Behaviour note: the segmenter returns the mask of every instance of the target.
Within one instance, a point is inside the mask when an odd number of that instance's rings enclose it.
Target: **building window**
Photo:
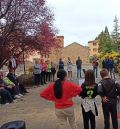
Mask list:
[[[94,48],[93,51],[96,52],[99,50],[96,48]]]
[[[93,46],[97,46],[97,43],[93,43]]]

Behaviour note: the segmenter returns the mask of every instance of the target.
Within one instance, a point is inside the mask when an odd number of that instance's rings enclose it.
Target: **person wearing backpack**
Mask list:
[[[95,98],[98,94],[98,88],[97,90],[98,86],[96,82],[95,83],[95,78],[94,71],[92,70],[87,70],[85,73],[85,80],[83,84],[81,85],[82,91],[79,96],[81,96],[82,100],[82,104],[81,105],[82,109],[83,121],[84,125],[84,129],[89,129],[90,127],[89,128],[89,123],[90,121],[91,129],[96,129],[96,122],[95,118],[98,114],[97,105]]]
[[[72,98],[76,96],[81,93],[82,89],[81,87],[75,84],[68,81],[67,80],[67,72],[64,70],[59,70],[57,74],[57,78],[59,78],[54,82],[56,83],[52,83],[40,93],[40,96],[47,100],[52,101],[54,102],[55,106],[55,113],[59,123],[60,129],[68,129],[67,124],[67,120],[68,120],[71,127],[71,129],[76,129],[75,118],[74,111],[74,107],[73,109],[74,104],[72,100]]]
[[[104,129],[110,129],[110,115],[112,120],[113,129],[118,129],[118,125],[117,110],[117,97],[120,96],[120,86],[118,82],[113,79],[111,79],[109,75],[109,71],[106,69],[102,69],[104,70],[101,70],[100,74],[102,78],[103,79],[99,82],[98,87],[98,92],[100,95],[102,99],[102,106],[104,118]]]

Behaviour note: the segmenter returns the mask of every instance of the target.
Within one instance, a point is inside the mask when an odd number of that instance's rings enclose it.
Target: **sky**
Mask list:
[[[63,35],[65,38],[65,46],[66,46],[74,42],[77,42],[85,46],[88,44],[88,41],[93,40],[94,40],[101,31],[104,30],[105,26],[107,25],[110,32],[112,32],[114,23],[113,24],[114,18],[116,15],[120,20],[120,0],[47,0],[48,4],[52,7],[55,15],[55,19],[54,23],[57,28],[58,28],[59,32],[58,36],[59,35]]]

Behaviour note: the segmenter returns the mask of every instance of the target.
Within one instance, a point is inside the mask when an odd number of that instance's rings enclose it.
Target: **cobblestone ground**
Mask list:
[[[41,87],[39,88],[35,88],[29,89],[29,91],[30,93],[23,97],[23,100],[19,101],[19,102],[3,106],[0,107],[0,125],[9,121],[19,120],[23,120],[26,122],[27,128],[28,129],[58,129],[58,126],[56,118],[54,112],[54,107],[52,103],[44,100],[41,98],[39,96],[40,91],[45,87]],[[80,98],[78,97],[74,99],[75,103],[75,111],[76,119],[77,129],[83,129],[82,117],[81,113],[80,100]],[[97,119],[97,129],[103,129],[103,117],[101,107],[100,98],[98,97],[98,104],[99,116],[95,119]],[[77,82],[77,81],[74,76],[74,81]],[[100,78],[97,80],[98,81]],[[119,123],[120,125],[120,120]],[[69,129],[69,125],[68,128]],[[120,129],[120,127],[118,128]]]

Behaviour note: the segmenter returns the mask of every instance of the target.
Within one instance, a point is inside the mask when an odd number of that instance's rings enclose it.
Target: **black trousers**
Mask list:
[[[46,84],[46,71],[42,71],[41,74],[41,85]]]
[[[24,95],[26,92],[27,94],[27,91],[25,87],[21,84],[18,85],[18,86],[20,93]]]
[[[51,72],[47,72],[46,75],[47,73],[46,78],[46,82],[51,82]]]
[[[118,125],[117,112],[117,102],[112,102],[114,103],[104,103],[102,104],[104,119],[104,129],[110,129],[110,114],[111,116],[112,121],[113,129],[118,129]]]
[[[34,81],[35,85],[40,85],[40,74],[34,74]]]
[[[51,79],[53,83],[55,80],[55,73],[51,73]]]
[[[18,86],[15,86],[11,88],[5,87],[5,89],[9,91],[13,98],[15,97],[13,96],[20,94],[20,91]]]
[[[95,115],[91,112],[93,111],[85,112],[84,110],[82,106],[82,113],[83,117],[84,129],[90,129],[89,124],[90,121],[91,129],[95,129],[96,127]]]
[[[1,104],[6,104],[8,101],[8,103],[12,103],[13,101],[13,99],[10,93],[10,92],[5,89],[1,89],[3,90],[0,90],[1,102]]]

